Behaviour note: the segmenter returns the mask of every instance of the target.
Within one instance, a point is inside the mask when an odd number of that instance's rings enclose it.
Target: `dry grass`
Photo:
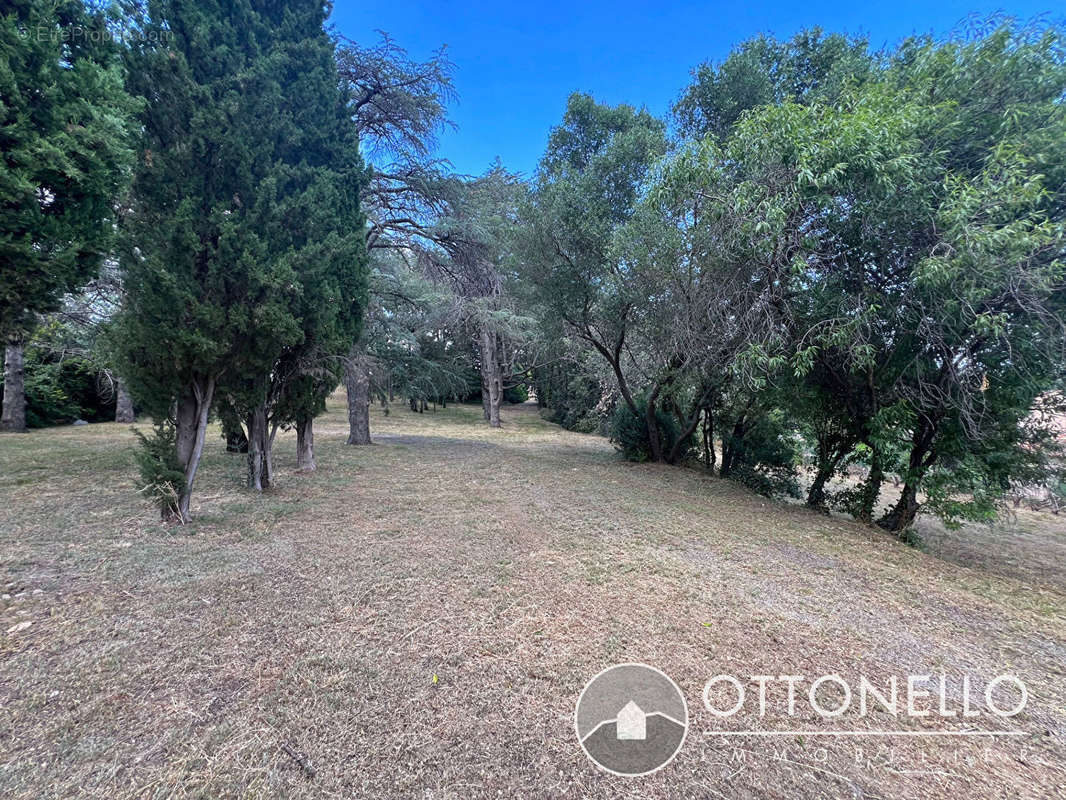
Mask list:
[[[1017,530],[983,532],[977,560],[956,545],[920,552],[856,525],[767,501],[697,472],[622,463],[603,440],[550,427],[527,408],[507,409],[503,431],[485,429],[473,407],[416,415],[403,408],[373,419],[375,447],[345,447],[343,398],[334,398],[331,413],[316,426],[318,473],[297,475],[292,437],[277,442],[280,487],[260,498],[242,489],[243,463],[212,437],[196,499],[196,522],[184,528],[162,528],[132,487],[132,436],[122,426],[100,425],[0,437],[0,541],[5,599],[0,606],[0,791],[2,797],[633,797],[1037,798],[1066,796],[1066,587],[1039,561],[1062,546],[1061,533],[1030,524],[1019,547]],[[1009,669],[1027,680],[1031,704],[1009,724],[1030,734],[1019,739],[767,740],[706,737],[724,725],[698,706],[703,682],[716,672],[895,675],[923,671],[993,675]],[[671,766],[648,778],[628,781],[599,772],[582,754],[573,735],[572,707],[584,683],[605,666],[627,660],[652,662],[676,679],[689,700],[692,725],[686,745]],[[795,720],[767,718],[764,727],[795,725]],[[959,727],[930,719],[925,726]]]

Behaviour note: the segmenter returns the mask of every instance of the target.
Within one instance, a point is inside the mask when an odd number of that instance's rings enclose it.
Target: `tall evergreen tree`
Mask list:
[[[452,124],[447,119],[447,103],[455,97],[451,75],[453,68],[443,47],[425,62],[415,61],[384,32],[380,45],[365,46],[342,40],[336,53],[340,75],[350,94],[350,108],[371,173],[361,193],[362,208],[368,218],[367,249],[374,253],[408,253],[412,247],[424,247],[433,240],[433,224],[455,198],[462,181],[447,173],[451,165],[435,156],[438,133]],[[378,312],[394,305],[392,280],[371,281],[370,331],[353,343],[346,367],[350,427],[348,445],[370,445],[369,410],[373,364],[385,353],[389,361],[396,352],[379,322],[383,319]],[[380,275],[393,272],[386,267]]]
[[[105,17],[88,11],[80,0],[18,0],[6,4],[0,20],[0,261],[4,273],[0,286],[0,334],[6,345],[4,407],[0,430],[22,430],[26,427],[21,341],[35,314],[56,310],[63,295],[78,288],[94,276],[112,237],[115,200],[127,180],[130,157],[127,124],[134,106],[124,89],[118,51],[106,33]]]
[[[323,27],[327,9],[319,2],[186,2],[170,0],[150,4],[140,24],[146,33],[130,51],[132,89],[148,98],[131,210],[124,222],[126,300],[116,328],[124,375],[157,417],[171,415],[176,429],[175,448],[183,479],[164,499],[164,513],[186,521],[210,409],[218,395],[243,412],[248,422],[250,485],[263,489],[271,483],[271,434],[280,423],[314,414],[321,392],[291,392],[289,383],[317,373],[357,335],[365,302],[365,224],[358,205],[365,172],[333,58],[333,46]]]
[[[518,313],[512,295],[515,260],[514,244],[519,201],[522,196],[522,184],[497,161],[485,174],[476,179],[464,181],[456,199],[434,228],[434,246],[420,249],[420,260],[427,275],[449,286],[455,297],[457,314],[469,330],[477,349],[485,418],[492,427],[500,427],[500,407],[506,389],[511,388],[516,374],[526,374],[534,351],[533,320]]]

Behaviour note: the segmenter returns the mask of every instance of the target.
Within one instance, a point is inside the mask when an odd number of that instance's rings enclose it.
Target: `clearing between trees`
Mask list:
[[[373,409],[374,447],[349,447],[342,395],[316,424],[318,472],[297,474],[293,433],[278,436],[276,487],[260,498],[245,489],[246,459],[226,453],[217,426],[209,434],[191,525],[166,527],[133,489],[134,436],[125,426],[110,424],[51,429],[0,439],[0,537],[3,589],[0,668],[0,794],[6,797],[549,797],[761,797],[966,798],[1066,796],[1066,583],[1062,581],[1063,523],[1048,516],[1009,527],[935,536],[932,553],[914,549],[874,529],[758,497],[730,482],[663,465],[627,463],[601,438],[566,431],[541,420],[532,404],[503,408],[503,429],[484,427],[480,408],[464,406],[417,414],[396,405],[388,417]],[[751,721],[716,719],[700,704],[703,684],[715,673],[868,676],[998,674],[1006,668],[1026,681],[1031,698],[1023,714],[981,722],[982,727],[1026,732],[1016,738],[752,738],[709,736],[708,732],[745,729]],[[630,781],[598,771],[577,746],[572,714],[580,689],[599,670],[625,660],[651,663],[677,680],[689,705],[689,737],[674,762],[650,777]],[[959,729],[960,723],[934,718],[865,721],[872,728]],[[797,723],[772,709],[758,727],[781,729]]]

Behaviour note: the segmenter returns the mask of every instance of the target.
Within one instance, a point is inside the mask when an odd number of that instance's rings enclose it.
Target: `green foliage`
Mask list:
[[[556,404],[551,407],[552,413],[549,419],[568,429],[589,433],[594,432],[607,433],[606,424],[607,420],[602,413],[597,413],[602,393],[602,388],[594,377],[577,374],[567,383],[564,396],[556,398]]]
[[[521,383],[505,388],[502,398],[503,403],[518,404],[525,403],[529,398],[529,394],[528,389],[525,384]],[[460,395],[462,402],[474,403],[482,401],[482,391],[480,386],[476,382],[476,375],[471,375],[470,391],[466,394]]]
[[[113,421],[115,413],[115,397],[112,377],[104,369],[90,339],[86,339],[79,328],[52,319],[39,326],[24,347],[25,388],[27,425],[32,428],[69,424],[78,418],[88,422]]]
[[[544,418],[567,429],[589,433],[596,432],[607,435],[609,419],[600,407],[604,392],[600,378],[596,375],[592,366],[580,358],[568,357],[571,348],[561,344],[549,352],[557,357],[548,359],[548,363],[535,369],[533,373],[538,403],[547,409]]]
[[[25,383],[26,403],[26,420],[28,427],[37,428],[55,425],[68,424],[80,417],[82,410],[80,404],[69,395],[67,389],[70,383],[69,368],[65,377],[62,363],[40,363],[35,365],[27,364],[27,371]]]
[[[446,399],[466,397],[480,385],[473,363],[473,353],[464,343],[468,337],[464,331],[455,330],[455,322],[448,312],[456,300],[448,288],[431,280],[412,267],[395,249],[372,249],[370,256],[369,297],[364,338],[367,355],[370,360],[371,395],[380,397],[392,394],[423,399]]]
[[[898,537],[901,542],[916,549],[922,549],[925,544],[920,534],[913,528],[908,528],[899,533]]]
[[[709,135],[726,136],[745,112],[764,106],[779,104],[789,100],[805,103],[833,102],[844,89],[864,82],[873,70],[875,59],[868,51],[868,42],[838,34],[825,34],[818,27],[801,32],[783,43],[763,34],[736,47],[720,65],[703,63],[693,72],[694,80],[674,107],[674,114],[683,133],[694,140]]]
[[[0,257],[5,274],[0,293],[0,337],[29,326],[30,315],[56,310],[64,293],[75,291],[95,274],[112,240],[116,206],[127,181],[131,154],[128,139],[129,118],[135,107],[124,89],[117,50],[107,35],[107,19],[78,0],[22,0],[5,8],[0,17]]]
[[[109,421],[114,419],[115,406],[113,395],[105,396],[100,387],[102,376],[89,361],[75,356],[60,362],[41,361],[34,358],[26,358],[26,377],[27,425],[34,428],[65,424],[80,419],[88,422]]]
[[[674,110],[681,141],[669,148],[664,123],[644,111],[574,93],[529,186],[497,164],[479,179],[447,178],[427,158],[451,83],[442,55],[421,69],[387,41],[378,49],[345,48],[343,84],[369,96],[386,89],[407,134],[342,92],[322,4],[308,0],[286,3],[158,2],[123,22],[139,32],[125,50],[129,90],[141,98],[132,197],[121,196],[128,98],[120,91],[114,47],[24,34],[33,26],[104,25],[78,3],[27,1],[0,22],[0,142],[3,146],[0,259],[15,270],[0,294],[0,334],[16,328],[94,271],[120,206],[126,299],[112,336],[123,376],[157,416],[168,414],[175,399],[215,385],[232,412],[266,408],[281,426],[320,413],[352,343],[378,397],[392,391],[418,400],[477,396],[479,371],[505,384],[528,380],[554,420],[570,428],[594,429],[611,405],[610,438],[631,461],[652,458],[645,408],[650,401],[665,452],[699,419],[710,420],[722,450],[721,473],[767,495],[795,494],[802,442],[825,477],[859,462],[871,470],[866,485],[824,498],[868,520],[885,473],[902,478],[904,499],[885,523],[902,531],[920,506],[951,524],[992,519],[1011,486],[1050,483],[1062,454],[1032,409],[1062,382],[1066,291],[1066,37],[1061,25],[993,20],[984,29],[940,41],[920,36],[873,55],[864,40],[813,30],[781,42],[762,35],[739,46],[722,63],[701,65]],[[27,357],[30,424],[92,417],[92,362],[30,351]],[[390,154],[415,168],[368,184],[351,116]],[[141,445],[162,504],[178,486],[164,452],[174,433],[161,428]],[[377,244],[367,325],[366,226],[359,195],[376,211],[370,239]],[[521,382],[504,397],[518,403],[529,395]],[[405,86],[374,88],[379,76]]]
[[[527,387],[523,382],[515,385],[505,388],[503,396],[504,402],[515,404],[525,403],[529,398],[529,392]]]
[[[871,446],[885,469],[902,475],[908,500],[884,524],[908,526],[919,491],[927,509],[948,521],[989,518],[1013,479],[1025,475],[1040,438],[1024,424],[1037,398],[1054,386],[1062,374],[1064,287],[1064,177],[1066,38],[1058,26],[1022,28],[1006,20],[974,36],[939,42],[926,38],[912,39],[882,60],[870,60],[861,80],[831,80],[816,91],[778,90],[791,70],[767,40],[754,43],[707,80],[714,91],[689,98],[712,104],[698,114],[717,137],[690,145],[670,164],[652,195],[670,203],[700,191],[717,199],[704,224],[725,216],[738,254],[790,290],[778,302],[782,335],[777,343],[803,388],[787,401],[797,415],[810,412],[810,397],[820,398],[844,444]],[[778,64],[743,114],[737,75],[757,83],[764,55]],[[778,353],[760,343],[737,362],[760,385],[752,367],[773,369]]]
[[[610,439],[628,461],[642,462],[650,460],[652,455],[648,429],[645,419],[647,401],[640,397],[637,402],[638,414],[634,414],[626,404],[618,404],[611,418],[610,425]],[[676,419],[661,410],[657,410],[655,417],[663,450],[669,450],[677,442],[681,432]],[[681,451],[682,460],[691,448],[692,439],[690,435],[682,444]]]
[[[784,415],[778,411],[753,414],[738,432],[738,426],[727,427],[722,439],[723,459],[728,459],[728,477],[767,497],[778,496],[798,497],[797,467],[799,459],[797,438],[787,425]]]
[[[566,322],[578,336],[612,346],[622,322],[618,312],[625,304],[624,285],[614,279],[618,265],[610,248],[615,229],[632,215],[637,204],[642,183],[666,148],[664,123],[645,112],[623,105],[613,107],[596,103],[589,95],[575,94],[570,96],[562,123],[552,131],[547,150],[538,167],[531,196],[522,212],[527,224],[520,267],[526,280],[535,290],[533,299],[550,328]]]
[[[282,395],[282,387],[270,385],[270,376],[305,377],[343,354],[359,333],[366,292],[364,226],[358,200],[365,172],[333,58],[333,44],[323,29],[325,10],[321,3],[306,0],[283,4],[151,3],[148,18],[138,21],[145,31],[128,49],[130,89],[146,98],[131,208],[124,220],[123,265],[126,295],[115,333],[123,371],[136,395],[159,412],[190,382],[225,376],[223,390],[244,408]]]
[[[132,429],[139,442],[135,457],[139,472],[141,485],[139,491],[155,501],[164,515],[168,517],[177,513],[179,496],[184,484],[184,473],[176,455],[176,429],[170,421],[155,423],[152,434],[148,437],[136,428]]]

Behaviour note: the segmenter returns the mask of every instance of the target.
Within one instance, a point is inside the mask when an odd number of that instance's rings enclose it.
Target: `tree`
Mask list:
[[[693,73],[694,80],[674,107],[674,122],[683,139],[698,140],[710,135],[722,140],[745,112],[766,104],[780,103],[787,98],[808,102],[835,96],[848,86],[866,80],[876,61],[867,52],[866,41],[814,30],[802,32],[785,43],[763,35],[739,45],[721,65],[701,64]],[[657,258],[666,257],[676,270],[698,238],[707,238],[708,222],[714,222],[716,198],[704,194],[701,187],[686,185],[686,156],[682,153],[673,161],[672,176],[662,177],[677,187],[666,204],[648,204],[639,221],[615,245],[615,256],[637,261],[654,250]],[[689,292],[658,293],[652,280],[604,316],[630,324],[638,315],[630,305],[648,298],[670,298],[657,304],[674,325],[686,316],[672,313],[676,303],[696,298]],[[699,355],[704,367],[716,362],[720,374],[705,388],[709,404],[721,398],[729,345],[710,356]],[[684,346],[663,328],[661,337],[644,337],[647,344],[674,342],[683,354],[687,372],[695,374],[696,364],[691,360],[700,348],[691,341]],[[714,288],[719,296],[721,309],[743,307],[744,297],[729,298],[727,290],[708,276],[703,289],[705,295]],[[691,409],[678,416],[681,427],[688,429],[703,411],[706,429],[714,429],[711,406]],[[617,345],[619,357],[633,350],[633,329],[612,331],[611,345]],[[604,397],[585,388],[576,395],[582,398],[579,418],[590,411]],[[687,379],[679,381],[677,360],[661,377],[672,373],[670,394],[691,386]],[[590,377],[587,366],[563,380],[566,386],[583,386]],[[538,198],[541,209],[531,213],[533,227],[546,218],[543,206],[548,194],[541,188]],[[604,347],[606,360],[626,372],[633,364],[620,364],[611,347]],[[558,308],[542,313],[542,328],[551,328],[557,318]],[[556,350],[569,351],[563,330],[553,331]],[[690,327],[684,336],[710,336],[711,325],[700,333]],[[560,278],[577,278],[580,269],[560,270]],[[719,227],[723,243],[733,238],[728,225]],[[625,401],[630,378],[617,378]],[[717,323],[742,328],[720,313]],[[578,220],[588,212],[583,208],[565,215]],[[709,463],[717,456],[710,442],[705,449]],[[616,274],[632,280],[631,264]],[[561,279],[553,291],[554,295],[569,289]],[[576,408],[563,412],[561,420],[574,419]],[[551,404],[563,402],[560,392],[555,390]],[[601,323],[593,326],[603,334],[609,328]],[[637,195],[650,187],[641,187],[637,177]],[[550,243],[544,242],[541,252],[550,252]],[[743,340],[733,337],[734,351]],[[636,376],[637,381],[651,380],[650,376]],[[657,416],[648,412],[649,425]],[[544,385],[537,394],[546,396]],[[662,398],[672,404],[676,397]],[[660,278],[673,281],[669,273]],[[691,257],[706,257],[692,252]]]
[[[662,152],[661,127],[628,128],[631,112],[598,108],[577,97],[565,126],[554,133],[531,204],[533,252],[529,256],[531,279],[538,286],[543,316],[564,318],[574,336],[590,345],[612,368],[622,402],[643,427],[648,459],[670,463],[680,462],[701,420],[733,393],[733,384],[744,379],[754,391],[757,375],[747,375],[746,352],[775,342],[782,300],[780,275],[791,267],[787,240],[778,247],[758,235],[739,211],[744,195],[727,163],[732,154],[722,154],[710,143],[705,153],[686,148],[653,171],[650,162]],[[663,436],[663,414],[674,416],[677,435]],[[753,175],[753,183],[773,185],[773,173]],[[746,421],[742,428],[757,429]]]
[[[415,61],[385,33],[380,44],[368,47],[343,39],[337,51],[338,70],[350,94],[350,111],[371,166],[369,179],[362,188],[361,203],[368,220],[367,243],[369,251],[392,251],[411,258],[413,249],[431,239],[434,223],[453,198],[459,182],[447,173],[448,163],[433,156],[439,132],[451,124],[447,118],[447,103],[455,97],[451,76],[453,68],[443,47],[424,63]],[[370,445],[368,408],[371,400],[374,337],[385,334],[380,326],[352,343],[345,372],[350,422],[348,444]],[[372,306],[384,310],[396,299],[388,295],[372,300]]]
[[[417,265],[415,254],[389,248],[376,248],[370,255],[370,295],[365,328],[356,350],[359,361],[345,370],[349,399],[349,444],[370,444],[369,408],[373,398],[379,398],[384,409],[395,395],[404,395],[419,402],[463,397],[469,393],[474,366],[463,343],[466,334],[456,329],[461,319],[456,300],[446,286],[430,281]]]
[[[826,34],[819,27],[802,31],[784,43],[764,34],[748,40],[735,48],[721,64],[703,63],[693,71],[693,81],[674,106],[674,118],[684,138],[697,140],[709,135],[719,139],[727,136],[745,112],[763,106],[776,105],[786,101],[807,104],[815,102],[833,102],[846,88],[860,85],[876,73],[877,61],[868,51],[868,41],[839,34]]]
[[[108,35],[107,19],[78,1],[52,2],[25,0],[12,5],[0,18],[0,167],[0,262],[4,265],[3,287],[0,291],[0,336],[5,344],[5,399],[0,431],[25,430],[25,410],[22,338],[33,324],[33,315],[57,310],[64,294],[75,291],[94,276],[111,243],[116,203],[128,178],[130,156],[128,120],[135,107],[124,90],[118,52]]]
[[[570,334],[592,348],[609,364],[622,399],[635,415],[639,409],[626,375],[626,339],[633,312],[632,299],[618,289],[625,283],[615,280],[623,269],[611,247],[616,230],[634,214],[646,175],[666,150],[665,125],[645,111],[626,106],[611,107],[597,103],[588,95],[572,94],[561,125],[553,129],[524,214],[528,231],[522,259],[524,277],[535,289],[535,298],[542,318],[563,320]],[[653,458],[661,460],[661,453],[653,449]]]
[[[25,339],[24,360],[26,375],[26,418],[29,428],[65,424],[78,420],[94,422],[112,419],[116,414],[119,403],[119,383],[102,332],[117,307],[117,269],[113,260],[107,259],[98,274],[79,293],[66,295],[59,311],[37,316],[35,330]]]
[[[129,51],[131,89],[147,98],[133,199],[123,221],[125,297],[115,332],[124,376],[157,419],[171,417],[176,430],[175,450],[184,478],[163,514],[185,521],[215,391],[247,415],[250,485],[263,489],[270,483],[272,433],[297,407],[286,401],[289,383],[330,358],[337,339],[355,336],[365,301],[364,225],[357,200],[365,178],[345,94],[340,91],[331,42],[323,29],[325,8],[311,1],[288,4],[158,3],[138,24],[146,31]],[[302,413],[312,413],[312,395],[303,393]],[[284,418],[269,416],[284,405]]]
[[[922,502],[949,522],[987,518],[1007,487],[1048,463],[1048,429],[1032,419],[1033,404],[1061,382],[1064,358],[1063,271],[1063,36],[1057,27],[1020,28],[1006,22],[957,41],[911,40],[885,56],[870,57],[864,42],[813,32],[783,44],[764,38],[744,44],[718,68],[704,67],[676,110],[682,133],[693,138],[652,171],[648,153],[615,144],[623,125],[588,100],[572,100],[564,126],[554,131],[529,205],[530,273],[544,320],[561,319],[609,363],[629,414],[645,419],[647,457],[674,463],[703,419],[705,462],[761,491],[792,491],[797,434],[811,437],[817,468],[807,496],[811,505],[839,504],[870,522],[887,472],[903,476],[902,497],[879,523],[897,534],[911,524]],[[831,496],[825,485],[845,465],[856,460],[870,467],[861,486]],[[669,442],[659,440],[664,411],[671,414]]]
[[[924,140],[945,177],[924,189],[935,201],[935,237],[913,268],[911,297],[902,320],[920,341],[919,355],[901,377],[900,393],[911,423],[901,498],[879,523],[894,533],[909,527],[919,509],[918,493],[924,490],[929,505],[950,523],[965,518],[987,519],[1015,476],[1040,463],[1050,438],[1047,427],[1032,423],[1031,411],[1039,398],[1060,382],[1066,357],[1066,270],[1062,263],[1066,234],[1066,116],[1061,101],[1066,88],[1066,31],[1060,26],[1021,26],[993,19],[985,30],[940,44],[921,38],[902,45],[887,76],[923,99]],[[959,502],[959,492],[970,496],[970,502]]]
[[[768,424],[757,424],[757,411],[770,411],[752,397],[766,387],[765,369],[755,364],[752,355],[772,356],[780,347],[785,276],[791,267],[792,238],[761,235],[742,210],[752,187],[774,187],[777,177],[773,171],[758,171],[745,182],[731,166],[737,157],[708,143],[704,151],[684,149],[662,164],[634,216],[617,230],[613,246],[622,267],[613,282],[619,295],[625,297],[632,316],[626,341],[631,382],[640,386],[651,453],[654,459],[676,464],[684,453],[680,445],[696,432],[702,417],[709,428],[717,428],[727,441],[725,419],[712,419],[717,413],[734,417],[719,470],[728,475],[736,454],[755,451],[740,445],[743,431],[766,431]],[[680,433],[672,447],[659,447],[658,412],[673,413]],[[713,448],[707,446],[707,462]]]
[[[338,70],[350,94],[350,109],[365,151],[373,167],[363,190],[363,206],[369,220],[368,248],[403,248],[414,238],[426,236],[434,214],[440,211],[447,192],[446,162],[433,157],[439,132],[452,124],[447,117],[447,104],[456,98],[451,76],[454,68],[443,47],[425,62],[416,62],[384,32],[380,44],[368,47],[343,39],[337,51]]]
[[[1062,110],[1058,100],[1064,88],[1062,36],[1056,29],[1033,31],[1005,26],[969,41],[939,44],[924,40],[905,43],[885,73],[828,103],[783,103],[754,110],[733,127],[721,158],[704,142],[705,161],[736,172],[750,234],[771,242],[791,242],[793,268],[786,275],[781,331],[792,347],[791,366],[810,397],[828,399],[818,482],[861,444],[871,466],[866,484],[854,498],[856,514],[869,520],[886,470],[898,469],[904,483],[900,499],[880,523],[897,534],[912,524],[923,492],[930,507],[948,521],[989,516],[1013,477],[1031,472],[1048,436],[1027,420],[1034,402],[1061,379],[1063,345]],[[750,181],[758,174],[779,176],[774,183]],[[772,365],[774,354],[761,354]]]
[[[530,319],[518,313],[508,288],[513,282],[516,255],[514,251],[519,199],[524,191],[521,182],[497,161],[483,176],[463,183],[462,190],[435,227],[431,245],[419,249],[424,272],[448,285],[457,301],[457,311],[476,343],[485,417],[491,427],[500,427],[500,407],[506,389],[512,386],[516,377],[528,373],[534,353]]]

